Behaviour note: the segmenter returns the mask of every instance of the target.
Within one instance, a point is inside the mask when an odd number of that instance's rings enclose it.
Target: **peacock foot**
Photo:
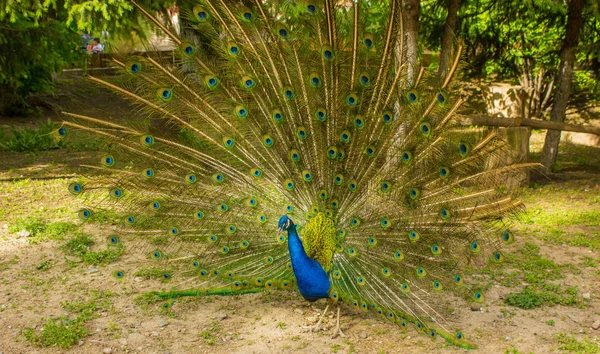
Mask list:
[[[346,338],[347,336],[343,333],[338,325],[334,330],[334,332],[331,338],[334,339],[338,337],[339,336],[343,337],[341,338]]]
[[[311,327],[311,331],[316,333],[317,332],[321,329],[321,322],[320,320],[317,324]]]
[[[343,337],[341,338],[346,338],[346,335],[341,331],[340,324],[340,309],[338,305],[337,312],[337,317],[336,326],[333,333],[332,338],[333,339],[337,338],[339,336]]]
[[[318,332],[320,329],[323,319],[325,316],[329,307],[329,305],[327,305],[323,313],[320,317],[316,325],[312,327],[312,332]]]

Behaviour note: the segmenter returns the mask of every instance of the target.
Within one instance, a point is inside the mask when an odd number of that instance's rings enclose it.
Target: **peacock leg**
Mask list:
[[[312,329],[313,332],[317,332],[320,328],[322,321],[326,314],[329,306],[329,304],[328,303],[323,313],[320,317],[317,323]]]
[[[338,304],[337,311],[337,316],[336,327],[333,334],[332,339],[337,337],[340,336],[344,338],[347,336],[341,331],[340,326],[340,308]]]

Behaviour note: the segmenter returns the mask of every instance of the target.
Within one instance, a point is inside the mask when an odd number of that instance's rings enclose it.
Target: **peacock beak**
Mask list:
[[[283,227],[279,227],[278,230],[278,236],[282,234],[284,231]]]

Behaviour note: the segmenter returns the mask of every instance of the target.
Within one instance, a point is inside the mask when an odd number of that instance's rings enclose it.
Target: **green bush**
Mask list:
[[[43,21],[36,23],[24,16],[4,17],[0,16],[0,114],[9,115],[16,115],[31,114],[32,110],[26,101],[32,93],[50,93],[53,88],[52,74],[59,72],[65,66],[81,57],[77,50],[81,40],[80,36],[74,31],[67,28],[64,22],[53,20],[49,13]]]
[[[50,119],[45,123],[38,123],[38,128],[31,128],[27,127],[19,129],[11,126],[8,136],[3,130],[0,136],[0,149],[8,151],[19,152],[31,152],[48,150],[63,147],[65,143],[61,140],[58,140],[54,135],[55,126]]]

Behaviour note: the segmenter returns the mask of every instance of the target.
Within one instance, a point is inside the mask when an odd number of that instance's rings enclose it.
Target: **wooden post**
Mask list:
[[[528,162],[530,157],[529,151],[529,147],[531,132],[531,128],[527,127],[511,127],[509,128],[505,128],[507,142],[510,147],[513,154],[512,156],[507,156],[507,162],[511,163]],[[515,172],[510,179],[510,183],[507,183],[507,187],[525,186],[529,185],[530,179],[530,169],[522,169]],[[510,185],[511,183],[515,185]]]

